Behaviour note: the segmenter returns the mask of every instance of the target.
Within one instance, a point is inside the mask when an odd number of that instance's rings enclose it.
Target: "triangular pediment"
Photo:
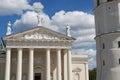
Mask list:
[[[17,40],[74,40],[74,38],[70,37],[67,36],[60,33],[54,31],[44,27],[39,26],[41,27],[37,27],[33,29],[21,32],[21,33],[14,34],[4,37],[5,40],[9,39],[7,40],[11,39],[14,40],[12,39]]]

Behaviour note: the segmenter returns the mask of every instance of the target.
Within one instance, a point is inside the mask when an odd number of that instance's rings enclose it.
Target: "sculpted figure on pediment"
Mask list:
[[[59,38],[52,35],[47,34],[35,33],[33,34],[26,34],[24,37],[24,39],[53,39],[51,40],[55,39],[59,39]]]

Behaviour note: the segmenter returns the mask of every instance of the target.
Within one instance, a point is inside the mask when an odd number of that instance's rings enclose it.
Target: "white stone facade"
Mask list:
[[[6,54],[0,54],[0,80],[88,80],[88,56],[79,55],[73,56],[71,54],[71,48],[72,44],[75,39],[56,32],[43,27],[36,27],[36,28],[24,32],[11,35],[4,37],[3,39],[6,45],[7,50]]]
[[[120,75],[119,77],[120,71],[120,53],[119,55],[120,51],[120,0],[95,0],[95,10],[94,8],[95,15],[96,31],[96,37],[95,37],[97,48],[97,80],[120,80]]]

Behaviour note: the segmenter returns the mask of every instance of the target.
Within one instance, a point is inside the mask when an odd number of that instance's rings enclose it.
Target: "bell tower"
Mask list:
[[[94,9],[95,18],[96,38],[95,36],[97,51],[97,56],[96,54],[97,60],[97,80],[120,80],[120,0],[94,0],[94,4],[95,8]]]

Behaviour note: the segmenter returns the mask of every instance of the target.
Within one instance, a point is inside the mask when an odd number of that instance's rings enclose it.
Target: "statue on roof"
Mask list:
[[[10,20],[7,24],[7,31],[6,35],[10,35],[11,33],[11,23]]]
[[[38,26],[42,26],[43,16],[41,15],[42,11],[42,8],[39,6],[38,5],[35,9],[37,12]]]
[[[67,24],[66,29],[66,35],[70,37],[71,37],[71,29],[70,25]]]

